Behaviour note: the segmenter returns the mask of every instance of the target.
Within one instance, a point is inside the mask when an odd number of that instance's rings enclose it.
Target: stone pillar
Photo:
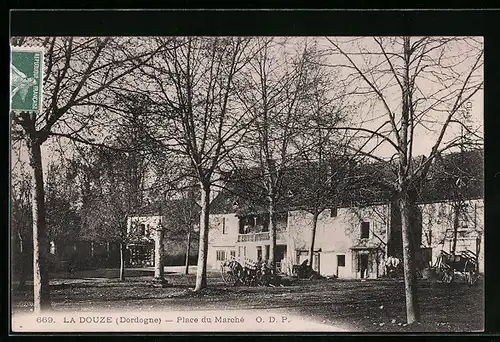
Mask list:
[[[167,282],[164,277],[163,253],[163,228],[160,224],[157,228],[155,233],[155,239],[154,262],[154,283],[162,287],[167,284]]]

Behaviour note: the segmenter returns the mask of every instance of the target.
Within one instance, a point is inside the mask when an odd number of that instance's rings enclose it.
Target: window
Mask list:
[[[269,257],[270,251],[270,245],[265,245],[265,251],[266,259],[270,258]]]
[[[239,234],[248,234],[255,225],[255,218],[252,216],[247,216],[243,217],[240,217],[239,222]]]
[[[257,260],[260,261],[262,260],[262,247],[260,246],[255,247],[257,248]]]
[[[235,250],[231,250],[230,253],[231,258],[235,258],[236,256],[236,251]]]
[[[370,226],[369,222],[362,222],[361,225],[361,238],[369,238],[369,226]]]
[[[224,261],[225,259],[225,251],[221,250],[217,250],[219,251],[216,251],[216,260],[219,261]]]
[[[239,234],[244,234],[244,229],[245,231],[244,226],[245,224],[244,219],[245,218],[241,217],[239,219]]]
[[[337,255],[337,266],[340,267],[345,267],[345,255]]]
[[[330,216],[331,217],[337,217],[338,213],[337,211],[337,207],[333,207],[332,209],[331,207]]]
[[[461,213],[460,218],[461,224],[459,225],[463,228],[467,228],[468,226],[468,221],[469,221],[468,217],[467,212],[466,213],[465,210]]]
[[[144,224],[140,224],[139,227],[138,231],[138,235],[145,235],[145,226]]]
[[[223,217],[222,220],[222,234],[227,234],[226,224],[225,217]]]

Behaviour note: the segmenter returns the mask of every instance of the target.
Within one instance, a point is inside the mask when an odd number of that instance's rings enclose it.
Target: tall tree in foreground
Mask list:
[[[344,72],[345,77],[342,85],[350,89],[352,96],[362,96],[365,102],[359,107],[372,115],[371,120],[367,119],[366,113],[360,113],[360,117],[366,119],[350,129],[355,131],[364,147],[357,152],[379,161],[392,170],[395,177],[389,180],[396,195],[398,209],[401,215],[407,323],[411,324],[420,321],[420,313],[418,308],[414,253],[416,248],[413,235],[411,211],[415,204],[432,163],[438,154],[461,145],[460,126],[473,143],[479,136],[478,130],[464,125],[460,120],[459,114],[465,103],[483,88],[483,44],[480,38],[388,37],[383,38],[342,39],[327,38],[330,44],[332,56],[340,61],[335,64]],[[416,161],[414,153],[416,143],[420,144],[431,141],[430,151]],[[381,157],[379,147],[391,149],[390,161]]]
[[[49,250],[46,227],[46,211],[41,146],[52,136],[61,136],[81,140],[84,132],[92,132],[99,111],[91,109],[105,107],[109,102],[105,92],[121,79],[130,74],[151,57],[151,51],[138,43],[139,38],[73,38],[49,37],[45,38],[21,37],[13,38],[12,45],[25,46],[41,46],[45,48],[44,59],[44,102],[40,113],[22,113],[18,115],[11,113],[13,139],[22,139],[25,143],[28,151],[32,175],[33,193],[32,197],[33,225],[34,312],[50,309],[50,291],[47,264]]]
[[[245,92],[239,94],[248,111],[257,119],[252,124],[252,129],[255,133],[246,137],[244,142],[251,160],[262,172],[262,187],[266,194],[270,239],[269,258],[273,272],[276,273],[276,258],[275,254],[277,229],[276,215],[281,209],[281,202],[284,197],[282,186],[286,171],[291,166],[298,155],[296,146],[292,143],[301,130],[299,117],[308,111],[305,99],[309,97],[314,90],[315,75],[312,69],[316,65],[312,63],[315,45],[306,39],[292,40],[285,38],[257,38],[257,52],[250,61],[244,88]]]
[[[156,39],[163,53],[148,68],[143,69],[150,81],[149,94],[161,110],[157,114],[157,128],[154,135],[163,148],[174,151],[189,161],[189,172],[199,184],[201,213],[200,218],[200,238],[195,292],[207,287],[206,278],[209,219],[212,184],[217,181],[217,171],[221,168],[231,151],[235,149],[248,128],[249,114],[237,104],[235,95],[238,91],[236,82],[241,70],[247,63],[246,53],[252,39],[227,37],[185,37],[167,41],[162,38]]]
[[[309,266],[313,268],[314,251],[318,217],[327,207],[335,207],[338,193],[345,184],[349,166],[355,161],[345,146],[348,142],[345,133],[331,128],[344,123],[347,119],[348,105],[344,100],[343,89],[336,87],[335,73],[322,66],[324,59],[317,49],[311,49],[305,57],[307,65],[308,83],[303,86],[309,88],[301,100],[301,115],[297,119],[303,128],[294,138],[292,142],[297,152],[300,162],[293,166],[287,185],[292,187],[291,194],[298,194],[289,200],[292,207],[306,210],[312,215],[312,219],[309,252]]]

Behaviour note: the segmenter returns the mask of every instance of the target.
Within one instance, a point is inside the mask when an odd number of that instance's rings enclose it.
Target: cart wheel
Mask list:
[[[448,284],[452,282],[454,277],[454,273],[453,270],[444,270],[442,273],[442,278],[441,278],[443,283],[447,283]]]
[[[237,276],[235,275],[233,270],[230,267],[226,266],[222,266],[221,271],[222,278],[225,284],[232,286],[234,286],[237,284],[238,280]]]
[[[471,285],[475,284],[477,281],[479,277],[478,273],[474,271],[470,271],[466,273],[466,279],[468,284]]]

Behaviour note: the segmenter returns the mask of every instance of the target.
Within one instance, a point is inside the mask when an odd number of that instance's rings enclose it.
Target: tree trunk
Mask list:
[[[120,262],[119,279],[120,281],[124,281],[125,279],[125,264],[124,247],[124,243],[122,242],[120,242],[120,247],[119,245],[120,253]]]
[[[154,272],[154,276],[155,280],[162,281],[164,280],[163,253],[163,236],[164,234],[162,225],[160,225],[156,231],[155,248]]]
[[[46,230],[46,216],[44,192],[43,171],[41,153],[41,147],[39,142],[32,138],[29,144],[30,160],[33,184],[32,192],[33,234],[33,248],[34,286],[34,312],[37,313],[50,309],[50,291],[48,275],[48,261],[49,247],[48,238]]]
[[[19,270],[19,286],[20,288],[24,288],[26,281],[26,268],[25,266],[26,258],[24,250],[24,242],[22,234],[18,230],[19,244],[19,257],[18,261],[19,265],[18,272]]]
[[[309,265],[312,269],[313,265],[314,253],[315,240],[317,225],[319,213],[316,210],[313,215],[312,225],[311,236],[311,241],[309,251]]]
[[[187,239],[186,253],[185,266],[185,274],[188,275],[189,273],[189,257],[190,253],[191,237],[191,229],[188,230]]]
[[[210,195],[210,186],[205,184],[201,184],[201,202],[200,225],[200,229],[199,250],[197,268],[196,279],[196,283],[194,291],[199,291],[207,286],[206,275],[207,266],[208,244],[209,215]]]
[[[414,246],[412,238],[410,210],[411,206],[410,200],[407,194],[403,194],[399,200],[399,207],[401,215],[402,232],[404,272],[406,307],[407,323],[410,324],[420,321],[420,314],[417,299],[417,286],[415,270],[414,255]]]
[[[276,233],[277,229],[275,215],[274,198],[270,195],[268,199],[269,205],[268,209],[269,213],[269,227],[270,225],[269,233],[270,237],[269,260],[272,274],[276,274],[276,262],[275,258],[276,258],[275,254],[276,246]]]
[[[456,250],[456,248],[458,233],[459,223],[460,207],[458,203],[454,203],[453,209],[454,211],[453,216],[454,214],[453,221],[453,235],[452,240],[451,253],[454,254]]]

